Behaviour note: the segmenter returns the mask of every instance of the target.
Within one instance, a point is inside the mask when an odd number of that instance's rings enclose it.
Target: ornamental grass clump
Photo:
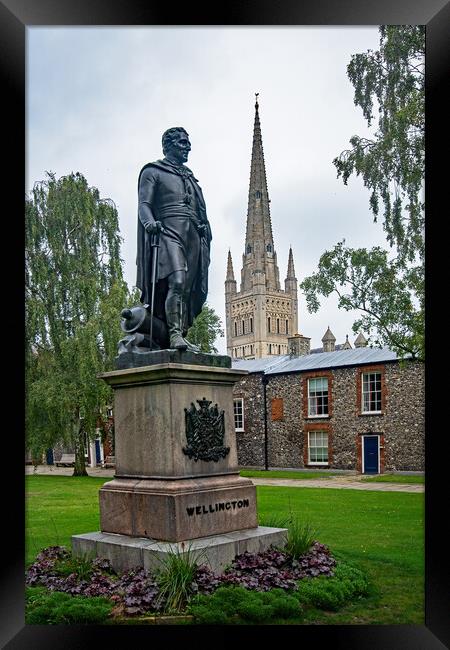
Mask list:
[[[288,531],[287,536],[287,540],[284,549],[293,559],[297,560],[311,549],[317,535],[316,531],[309,522],[301,522],[297,517],[290,517],[287,524]]]
[[[287,516],[281,516],[278,514],[271,513],[265,516],[262,521],[262,525],[272,527],[287,528],[287,539],[283,548],[292,558],[297,559],[309,551],[317,536],[317,530],[308,522],[302,522],[291,510]]]
[[[201,560],[204,556],[203,552],[194,552],[190,545],[186,548],[182,541],[180,549],[170,550],[165,558],[161,560],[162,566],[156,574],[156,582],[158,586],[159,592],[156,603],[166,612],[179,612],[184,610],[191,597],[198,591],[198,587],[195,581],[197,570]]]

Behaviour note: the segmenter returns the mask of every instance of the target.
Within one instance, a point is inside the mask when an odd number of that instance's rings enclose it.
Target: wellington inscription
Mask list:
[[[249,499],[240,499],[242,500],[237,500],[222,502],[218,502],[214,504],[209,504],[208,506],[202,505],[187,507],[186,508],[187,513],[189,516],[206,514],[218,512],[222,511],[235,510],[249,507]]]

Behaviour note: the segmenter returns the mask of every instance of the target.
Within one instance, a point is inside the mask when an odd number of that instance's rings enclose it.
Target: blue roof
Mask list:
[[[365,347],[361,348],[348,349],[297,356],[281,355],[252,360],[238,359],[232,359],[232,368],[246,370],[251,373],[261,372],[268,375],[315,370],[323,368],[333,368],[389,362],[398,360],[397,354],[388,348],[372,348]]]

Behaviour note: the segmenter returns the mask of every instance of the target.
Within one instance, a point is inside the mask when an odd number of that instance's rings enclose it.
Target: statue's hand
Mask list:
[[[162,225],[160,221],[156,221],[150,223],[145,226],[146,231],[150,234],[154,234],[162,231]]]

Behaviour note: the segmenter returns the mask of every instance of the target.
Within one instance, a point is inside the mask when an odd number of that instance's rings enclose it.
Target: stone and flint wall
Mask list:
[[[234,386],[233,393],[234,398],[243,398],[244,402],[244,432],[236,432],[236,440],[238,459],[239,465],[252,466],[264,466],[264,393],[262,381],[263,373],[255,373],[247,375]]]
[[[362,471],[362,438],[364,434],[380,434],[380,472],[395,471],[424,471],[425,441],[425,420],[424,416],[425,398],[424,364],[417,361],[405,361],[336,369],[273,375],[268,375],[267,394],[268,458],[270,467],[308,467],[307,431],[320,430],[328,431],[330,468]],[[264,466],[264,413],[262,372],[248,375],[236,384],[233,391],[234,397],[244,397],[244,432],[237,433],[238,462],[242,466]],[[361,372],[377,370],[382,373],[382,414],[361,415]],[[329,417],[307,418],[307,378],[325,376],[329,378]]]

